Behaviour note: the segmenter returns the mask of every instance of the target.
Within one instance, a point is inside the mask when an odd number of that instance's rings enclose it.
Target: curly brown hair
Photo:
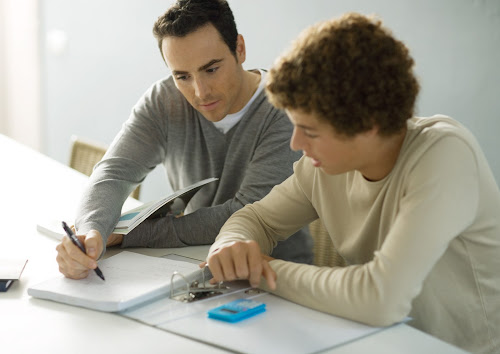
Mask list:
[[[406,46],[400,41],[394,38],[389,30],[383,27],[380,20],[355,13],[348,13],[337,19],[321,22],[303,31],[293,44],[290,50],[277,59],[269,74],[266,89],[272,104],[281,109],[295,109],[314,114],[331,124],[337,133],[350,137],[362,132],[370,130],[374,125],[378,126],[380,136],[388,136],[399,132],[405,127],[407,119],[412,117],[416,98],[419,90],[419,84],[413,73],[414,62]]]

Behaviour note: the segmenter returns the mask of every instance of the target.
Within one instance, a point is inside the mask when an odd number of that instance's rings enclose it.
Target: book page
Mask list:
[[[15,280],[19,279],[21,275],[28,260],[23,258],[24,259],[0,259],[0,280]]]
[[[229,297],[208,299],[202,304],[198,304],[198,311],[192,311],[186,316],[179,316],[175,319],[170,319],[171,315],[165,312],[162,313],[166,320],[155,326],[161,329],[207,343],[219,346],[238,353],[283,353],[290,354],[317,353],[383,330],[383,327],[373,327],[357,322],[320,312],[294,303],[269,293],[265,293],[249,296],[244,293],[237,293]],[[209,318],[206,311],[239,298],[249,298],[266,304],[266,311],[254,317],[235,323],[231,323]],[[155,318],[157,324],[161,319]]]
[[[99,267],[107,280],[102,280],[92,271],[86,279],[76,280],[60,276],[29,288],[28,293],[33,296],[79,306],[91,308],[103,311],[118,311],[142,302],[163,295],[169,296],[171,277],[174,271],[187,275],[200,270],[197,264],[163,258],[147,256],[131,252],[125,251],[99,262]],[[183,279],[175,279],[176,283]]]
[[[56,240],[61,241],[65,235],[65,233],[61,225],[61,221],[59,220],[51,219],[44,219],[40,221],[38,221],[36,227],[37,227],[37,231],[45,235],[53,238]]]
[[[200,189],[207,184],[218,180],[218,178],[207,178],[177,191],[170,195],[157,201],[152,201],[141,206],[123,213],[113,231],[115,233],[126,234],[135,228],[139,224],[151,216],[154,217],[160,217],[166,215],[170,210],[170,206],[177,198],[181,198],[186,202]],[[152,215],[157,213],[159,215]]]

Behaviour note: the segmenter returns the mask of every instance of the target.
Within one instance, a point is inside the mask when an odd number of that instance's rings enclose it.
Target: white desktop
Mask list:
[[[0,293],[0,329],[3,345],[1,352],[10,353],[148,353],[227,353],[224,349],[181,336],[111,313],[101,312],[30,297],[27,293],[27,288],[59,274],[55,260],[57,240],[37,231],[37,221],[59,218],[71,223],[80,194],[87,182],[87,177],[0,134],[0,163],[3,167],[0,181],[3,189],[0,210],[2,229],[0,236],[0,259],[29,259],[19,281],[14,282],[8,291]],[[416,353],[430,352],[449,353],[463,353],[463,351],[405,324],[401,324],[346,344],[324,351],[326,353]],[[175,253],[200,260],[204,259],[208,251],[208,246],[197,246],[178,249],[137,249],[131,248],[126,250],[154,256]],[[129,198],[125,207],[130,208],[136,206],[138,202]],[[121,249],[109,249],[106,258],[121,251]]]

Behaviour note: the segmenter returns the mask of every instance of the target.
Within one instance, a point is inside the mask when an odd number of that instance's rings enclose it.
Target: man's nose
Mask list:
[[[201,79],[197,79],[195,80],[194,81],[194,88],[196,97],[197,97],[202,100],[206,98],[209,95],[210,91],[209,85],[207,84],[205,80]]]

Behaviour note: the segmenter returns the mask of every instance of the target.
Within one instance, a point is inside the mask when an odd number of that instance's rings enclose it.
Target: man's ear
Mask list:
[[[242,35],[240,33],[237,37],[236,50],[236,56],[238,63],[239,64],[243,64],[246,59],[246,49],[244,39]]]

